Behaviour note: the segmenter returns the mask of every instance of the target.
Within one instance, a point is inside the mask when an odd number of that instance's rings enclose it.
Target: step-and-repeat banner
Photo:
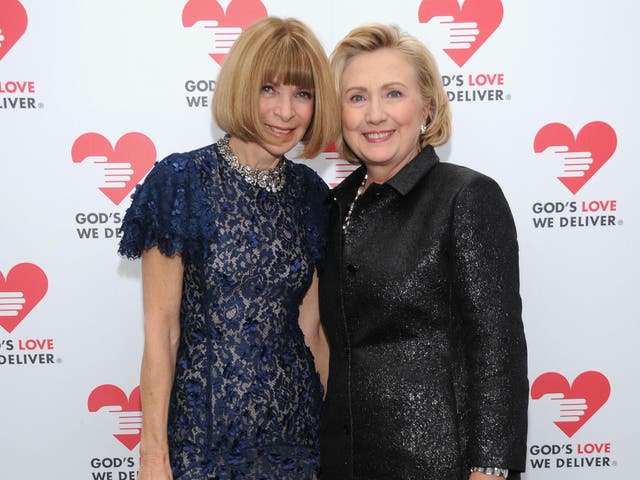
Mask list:
[[[0,460],[1,479],[135,479],[139,453],[139,366],[143,339],[140,264],[116,256],[121,223],[133,190],[158,160],[173,152],[190,150],[214,141],[222,134],[210,119],[209,108],[217,74],[233,39],[253,20],[268,15],[297,17],[315,29],[328,52],[353,27],[366,22],[394,23],[426,42],[437,58],[454,113],[453,139],[438,150],[443,160],[472,167],[497,179],[509,200],[519,229],[524,320],[529,343],[530,395],[527,479],[626,479],[638,477],[638,398],[639,293],[640,173],[637,26],[640,10],[636,1],[556,0],[367,0],[339,1],[253,0],[89,1],[0,0]],[[330,149],[309,163],[333,186],[353,169]]]

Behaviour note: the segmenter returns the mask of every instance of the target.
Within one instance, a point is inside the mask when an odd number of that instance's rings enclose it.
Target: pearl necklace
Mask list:
[[[241,175],[244,180],[251,185],[259,187],[273,193],[278,192],[284,187],[285,179],[283,174],[286,164],[283,156],[275,167],[270,170],[262,170],[245,165],[239,163],[238,157],[233,152],[229,144],[230,135],[227,134],[216,142],[222,156],[232,169]]]
[[[366,173],[361,184],[358,188],[355,195],[354,199],[351,203],[346,216],[342,225],[343,233],[346,234],[350,223],[352,213],[354,209],[357,200],[362,194],[365,190],[368,177]]]

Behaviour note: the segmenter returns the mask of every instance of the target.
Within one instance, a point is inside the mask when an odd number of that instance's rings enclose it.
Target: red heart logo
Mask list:
[[[154,144],[146,135],[136,132],[124,134],[117,142],[114,149],[111,144],[105,137],[97,133],[86,133],[77,138],[72,147],[72,158],[74,163],[79,163],[89,156],[107,157],[107,163],[129,163],[133,172],[128,181],[124,181],[124,186],[113,188],[99,188],[115,205],[119,205],[150,170],[156,161],[156,150]]]
[[[608,380],[602,373],[595,371],[586,371],[577,376],[571,386],[564,376],[556,372],[550,372],[540,375],[533,383],[531,387],[531,398],[537,400],[546,394],[555,393],[562,393],[566,399],[585,399],[588,406],[578,422],[553,422],[569,437],[573,436],[602,406],[608,400],[610,393],[610,384]]]
[[[96,412],[104,407],[114,407],[108,410],[111,412],[141,412],[141,404],[140,391],[139,387],[134,388],[128,398],[123,390],[116,386],[110,384],[106,384],[96,387],[90,394],[88,400],[88,408],[89,412]],[[130,450],[134,449],[140,441],[140,430],[136,434],[113,434],[114,437]]]
[[[534,152],[539,153],[551,146],[567,146],[571,152],[591,152],[593,162],[583,177],[557,177],[573,194],[577,193],[611,157],[617,148],[617,135],[611,126],[604,122],[596,121],[587,124],[581,129],[576,138],[568,127],[561,123],[553,123],[546,125],[539,130],[534,140]]]
[[[225,12],[219,3],[215,0],[190,0],[184,7],[182,16],[183,26],[188,27],[192,26],[197,22],[202,20],[217,21],[219,27],[239,27],[243,30],[255,21],[268,15],[266,8],[260,0],[232,0],[228,5]],[[212,54],[209,55],[221,66],[227,54]]]
[[[461,8],[457,0],[424,0],[420,6],[418,15],[420,23],[426,23],[432,18],[438,16],[452,16],[455,22],[476,22],[479,32],[473,44],[467,49],[444,49],[445,53],[461,68],[469,59],[493,33],[501,23],[503,16],[503,7],[500,0],[466,0]]]
[[[26,30],[28,22],[28,18],[26,10],[20,2],[16,0],[0,0],[0,60],[4,57]]]
[[[31,263],[20,263],[12,268],[5,277],[0,271],[0,324],[8,333],[12,332],[39,302],[44,296],[48,289],[48,280],[44,271],[36,265]]]

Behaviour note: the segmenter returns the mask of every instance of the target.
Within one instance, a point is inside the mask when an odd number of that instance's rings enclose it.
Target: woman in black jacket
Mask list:
[[[320,277],[321,318],[331,349],[329,381],[321,429],[321,463],[323,479],[402,480],[475,480],[518,479],[525,466],[528,388],[525,338],[521,318],[516,231],[510,210],[498,185],[488,177],[464,167],[440,162],[432,146],[447,142],[450,131],[449,104],[434,59],[423,44],[393,27],[372,24],[352,30],[337,46],[331,58],[340,91],[343,133],[337,144],[343,157],[363,164],[333,191],[327,263]]]

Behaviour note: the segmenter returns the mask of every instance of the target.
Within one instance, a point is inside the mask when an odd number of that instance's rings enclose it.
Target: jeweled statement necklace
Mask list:
[[[368,174],[365,174],[364,178],[361,184],[356,192],[354,199],[351,203],[346,216],[342,225],[343,233],[346,234],[350,223],[351,218],[356,202],[361,195],[365,191]]]
[[[284,187],[285,179],[283,173],[286,165],[284,157],[280,159],[276,167],[270,170],[261,170],[245,165],[240,164],[238,158],[233,152],[229,144],[230,135],[228,134],[218,140],[217,143],[219,150],[225,160],[233,170],[239,173],[246,182],[253,186],[259,187],[273,193],[278,192]]]

